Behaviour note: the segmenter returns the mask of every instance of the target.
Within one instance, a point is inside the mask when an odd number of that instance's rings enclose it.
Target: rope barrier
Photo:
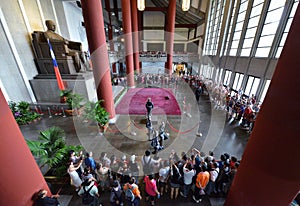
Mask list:
[[[167,122],[168,124],[171,129],[176,132],[180,134],[184,134],[188,133],[194,129],[196,128],[196,125],[197,127],[200,123],[201,122],[196,123],[191,129],[181,132],[179,132],[181,131],[177,129],[172,126],[169,122],[168,120]]]
[[[118,129],[115,130],[111,129],[108,125],[107,130],[114,133],[120,132],[120,130]],[[127,125],[127,127],[123,129],[126,130],[130,125],[131,124]]]
[[[145,130],[147,133],[147,129],[140,127],[133,119],[132,124],[133,122],[134,126],[141,130]]]

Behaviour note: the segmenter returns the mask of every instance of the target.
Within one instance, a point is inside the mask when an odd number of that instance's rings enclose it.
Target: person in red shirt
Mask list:
[[[157,188],[156,180],[154,179],[153,175],[147,175],[149,176],[145,176],[144,181],[145,185],[146,197],[146,201],[148,201],[150,199],[151,206],[155,205],[155,200],[156,194],[158,199],[160,196],[160,194]]]

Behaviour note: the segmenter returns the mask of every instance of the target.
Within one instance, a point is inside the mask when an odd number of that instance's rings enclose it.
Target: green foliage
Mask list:
[[[28,102],[22,101],[18,103],[17,108],[18,106],[18,111],[22,113],[23,114],[25,114],[29,112],[30,108],[29,109],[30,104]]]
[[[92,121],[96,121],[95,116],[95,107],[96,103],[89,101],[84,105],[83,117],[84,119]]]
[[[69,159],[69,150],[73,150],[76,152],[82,150],[82,146],[71,146],[66,145],[65,140],[65,134],[64,130],[59,127],[54,126],[46,130],[40,132],[38,140],[26,140],[28,146],[34,157],[36,157],[39,161],[40,168],[44,167],[45,165],[49,166],[54,174],[58,176],[62,176],[66,174],[67,168],[67,163]]]
[[[15,114],[17,112],[18,108],[17,107],[17,103],[12,101],[10,101],[9,104],[8,104],[13,114]]]
[[[104,101],[105,100],[100,100],[95,103],[93,102],[87,102],[84,109],[83,116],[86,119],[92,121],[96,121],[99,125],[103,126],[107,124],[109,121],[109,114],[106,110],[102,105],[102,104]]]
[[[74,93],[72,93],[67,99],[67,101],[66,101],[70,108],[74,109],[77,108],[77,109],[81,107],[81,103],[84,99],[81,95]]]
[[[67,99],[72,92],[72,90],[60,90],[60,96],[63,97],[67,97]]]
[[[32,121],[41,117],[41,115],[35,112],[31,111],[30,110],[30,105],[28,102],[22,101],[18,103],[11,101],[9,102],[9,106],[17,123],[20,125],[23,125],[28,123]]]
[[[106,110],[103,106],[102,108],[102,102],[104,102],[104,100],[100,100],[95,103],[95,119],[100,126],[102,126],[106,125],[109,121],[109,115],[110,115]]]
[[[81,103],[84,99],[81,95],[76,93],[72,93],[72,91],[70,90],[61,90],[60,92],[60,96],[62,97],[66,97],[66,102],[71,109],[73,109],[77,108],[77,109],[81,107]]]

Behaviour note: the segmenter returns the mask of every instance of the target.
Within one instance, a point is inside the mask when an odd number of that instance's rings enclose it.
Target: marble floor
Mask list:
[[[188,87],[181,85],[173,90],[180,105],[182,111],[182,115],[157,115],[152,118],[154,129],[158,129],[159,125],[162,121],[166,122],[166,131],[170,133],[170,137],[165,143],[165,149],[157,154],[163,159],[167,159],[172,149],[176,150],[178,154],[189,151],[194,147],[205,153],[213,151],[216,159],[219,159],[220,155],[226,152],[241,159],[249,136],[249,134],[240,127],[238,122],[227,118],[225,110],[216,109],[207,95],[202,95],[198,103],[196,102],[193,92],[188,89]],[[93,151],[94,157],[97,160],[101,152],[105,151],[109,156],[113,154],[120,158],[124,154],[128,157],[133,153],[140,159],[146,149],[150,149],[144,115],[117,115],[114,124],[111,124],[104,134],[99,133],[97,125],[85,123],[80,116],[72,116],[64,117],[60,115],[51,114],[49,118],[49,113],[46,111],[41,121],[33,123],[29,125],[20,126],[21,131],[26,139],[37,139],[40,130],[44,130],[52,126],[59,126],[65,130],[67,144],[77,145],[81,143],[86,151]],[[70,185],[61,185],[62,189],[61,193],[67,197],[69,201],[64,201],[64,205],[76,206],[81,204],[81,200]],[[185,199],[181,197],[177,200],[170,200],[168,196],[164,196],[159,200],[157,205],[192,205],[196,205],[191,198]],[[211,197],[203,200],[201,205],[210,205],[214,206],[223,205],[225,200],[224,197]],[[103,205],[109,205],[109,192],[101,194]],[[141,205],[148,205],[143,200]],[[196,135],[198,132],[203,136]]]

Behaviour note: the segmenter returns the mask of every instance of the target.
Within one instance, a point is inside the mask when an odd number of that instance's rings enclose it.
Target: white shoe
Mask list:
[[[200,200],[196,200],[195,196],[193,195],[192,197],[195,202],[198,203],[200,202]]]
[[[202,135],[202,133],[196,133],[196,137],[197,136],[201,137]]]

